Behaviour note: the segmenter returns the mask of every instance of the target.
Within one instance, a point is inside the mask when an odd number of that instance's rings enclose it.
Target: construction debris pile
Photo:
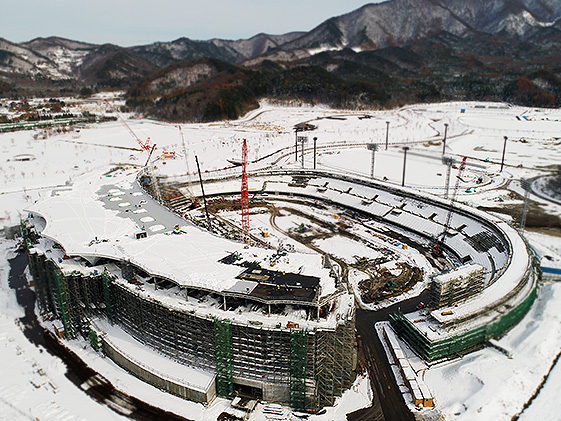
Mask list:
[[[399,262],[395,264],[402,271],[396,275],[392,274],[389,269],[378,264],[368,267],[369,278],[364,280],[359,283],[359,288],[361,292],[361,298],[364,303],[373,303],[386,298],[399,295],[417,283],[422,281],[422,272],[421,268],[412,266],[405,262]],[[359,264],[363,262],[359,260]]]

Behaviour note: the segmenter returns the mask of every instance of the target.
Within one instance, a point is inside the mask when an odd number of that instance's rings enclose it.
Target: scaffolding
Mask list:
[[[289,401],[290,395],[290,331],[261,328],[249,328],[243,325],[230,324],[233,379],[234,378],[236,382],[260,390],[256,396],[260,395],[264,400],[284,402]]]
[[[114,281],[111,288],[112,310],[114,321],[138,341],[181,363],[206,370],[212,372],[216,370],[214,344],[215,340],[214,321],[210,319],[197,317],[191,314],[171,309],[157,302],[143,297],[135,291],[129,289],[118,282]]]
[[[97,352],[99,352],[100,348],[100,343],[97,332],[90,326],[89,329],[89,337],[90,343],[93,349]]]
[[[50,296],[49,297],[47,286],[47,278],[44,272],[45,267],[37,253],[29,248],[27,248],[27,254],[29,270],[34,281],[35,291],[38,299],[37,301],[41,311],[51,311],[48,300]],[[26,238],[25,240],[26,244],[30,241]]]
[[[105,317],[122,328],[141,343],[180,363],[211,372],[216,372],[216,389],[219,396],[229,397],[237,390],[246,393],[253,393],[269,401],[290,403],[296,408],[313,410],[332,403],[352,382],[355,359],[354,322],[352,318],[338,324],[336,329],[315,330],[285,329],[280,324],[272,329],[261,325],[233,323],[229,319],[221,320],[199,314],[194,311],[177,309],[146,294],[146,290],[153,282],[130,282],[108,271],[100,272],[90,269],[86,272],[63,273],[54,260],[37,252],[31,254],[33,276],[38,288],[42,288],[45,298],[45,311],[50,311],[62,320],[66,336],[80,334],[100,351],[103,340],[90,323],[91,317]],[[175,294],[183,295],[179,288]]]
[[[350,387],[354,378],[354,372],[357,362],[357,353],[354,326],[354,314],[353,318],[345,323],[338,325],[335,331],[326,330],[316,332],[315,345],[315,356],[316,360],[315,364],[316,370],[315,376],[317,384],[316,394],[314,406],[318,407],[329,406],[334,404],[336,396],[340,396],[344,391]]]
[[[64,282],[63,277],[64,277],[60,269],[55,268],[53,272],[54,277],[56,286],[57,293],[60,312],[62,321],[65,331],[65,337],[72,337],[71,328],[70,318],[67,299],[67,293]]]
[[[485,273],[485,269],[481,266],[477,264],[467,264],[433,277],[430,286],[430,302],[429,307],[434,309],[438,308],[451,306],[467,300],[472,297],[478,294],[483,290]]]
[[[233,385],[232,362],[231,342],[230,321],[228,320],[220,320],[216,318],[214,320],[215,345],[216,361],[216,371],[217,375],[216,379],[217,387],[217,395],[221,397],[229,397],[233,395]]]
[[[399,312],[395,313],[389,315],[391,325],[398,334],[408,342],[417,353],[427,361],[432,361],[465,354],[475,349],[482,347],[486,341],[492,338],[498,338],[518,322],[528,311],[536,298],[537,288],[535,285],[531,292],[522,302],[507,313],[492,322],[461,333],[438,340],[431,340],[424,334],[407,318]]]
[[[111,288],[112,278],[107,272],[103,272],[101,276],[102,277],[103,291],[106,311],[106,315],[111,323],[113,322],[112,299]]]
[[[290,329],[290,404],[292,408],[301,410],[305,409],[306,383],[306,367],[307,345],[307,331],[303,329]]]

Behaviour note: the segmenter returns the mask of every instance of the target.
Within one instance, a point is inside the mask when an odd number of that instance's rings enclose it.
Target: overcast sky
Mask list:
[[[235,40],[248,38],[259,33],[282,34],[293,31],[309,31],[330,17],[342,15],[369,3],[378,3],[382,0],[212,0],[208,1],[176,0],[40,0],[4,1],[0,15],[0,37],[13,42],[25,42],[37,37],[58,36],[75,40],[99,44],[110,43],[125,46],[148,44],[157,41],[171,41],[181,37],[199,40],[218,38]]]

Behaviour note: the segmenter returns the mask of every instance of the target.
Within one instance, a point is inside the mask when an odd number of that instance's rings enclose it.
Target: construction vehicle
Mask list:
[[[146,141],[143,142],[134,132],[119,113],[112,106],[107,99],[104,99],[104,101],[109,107],[117,116],[121,122],[127,130],[135,139],[141,147],[143,151],[144,150],[146,151],[153,150],[154,146],[156,145],[152,146],[150,144],[150,138],[148,137]]]
[[[435,240],[432,251],[433,256],[438,257],[443,257],[443,243],[445,238],[448,233],[449,228],[458,190],[462,174],[466,166],[466,157],[464,157],[459,167],[455,186],[452,195],[449,208],[445,222],[443,231],[435,238]]]

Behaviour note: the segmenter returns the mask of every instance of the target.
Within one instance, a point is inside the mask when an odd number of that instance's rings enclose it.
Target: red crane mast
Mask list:
[[[247,169],[248,159],[247,144],[246,139],[243,139],[242,152],[242,173],[241,196],[242,224],[242,230],[244,234],[244,239],[247,243],[249,232],[249,203],[248,186]]]

